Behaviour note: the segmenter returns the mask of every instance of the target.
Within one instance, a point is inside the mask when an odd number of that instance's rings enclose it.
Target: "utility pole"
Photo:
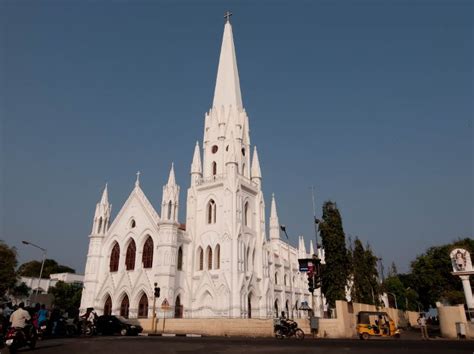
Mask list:
[[[315,253],[316,259],[319,259],[318,238],[318,230],[320,221],[318,220],[316,216],[315,195],[314,190],[314,186],[311,186],[312,199],[313,213],[313,219],[315,235]],[[316,294],[319,298],[319,312],[321,319],[323,316],[323,301],[322,290],[323,289],[319,288],[319,293]],[[313,312],[315,309],[314,292],[312,295]],[[317,276],[321,277],[321,259],[318,266],[319,268],[319,275]]]

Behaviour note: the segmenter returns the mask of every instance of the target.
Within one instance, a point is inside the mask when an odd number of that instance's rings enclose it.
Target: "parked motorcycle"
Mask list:
[[[286,319],[277,319],[274,324],[274,334],[277,339],[289,338],[294,336],[295,338],[300,340],[304,339],[304,331],[298,328],[298,324],[294,321]]]
[[[5,339],[5,344],[11,354],[16,353],[18,349],[27,346],[33,349],[35,348],[37,339],[37,332],[33,326],[27,326],[23,329],[19,328],[10,328],[7,333]]]

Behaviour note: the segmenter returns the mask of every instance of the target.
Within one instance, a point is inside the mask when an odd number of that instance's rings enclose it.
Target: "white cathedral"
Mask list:
[[[96,207],[87,257],[81,308],[94,307],[99,314],[114,314],[132,318],[151,317],[155,282],[161,290],[160,298],[156,299],[157,309],[166,300],[171,306],[170,315],[175,317],[196,318],[271,318],[285,310],[291,317],[300,317],[304,314],[300,307],[303,301],[311,303],[306,274],[299,272],[298,258],[307,258],[314,253],[312,241],[307,254],[302,235],[297,249],[280,239],[280,229],[275,199],[272,195],[268,238],[266,230],[265,202],[262,190],[262,176],[256,147],[251,151],[248,116],[243,106],[231,22],[226,18],[212,108],[205,115],[202,148],[196,143],[190,171],[190,185],[187,192],[186,224],[178,222],[180,188],[176,183],[174,169],[172,164],[167,184],[163,188],[161,215],[156,211],[140,187],[138,174],[134,188],[115,219],[111,222],[111,207],[106,186]]]

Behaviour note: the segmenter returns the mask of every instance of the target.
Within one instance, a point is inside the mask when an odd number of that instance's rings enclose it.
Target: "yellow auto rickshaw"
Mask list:
[[[360,339],[367,340],[372,336],[379,337],[400,337],[400,332],[395,323],[389,316],[386,312],[368,311],[360,311],[357,316],[357,333]]]

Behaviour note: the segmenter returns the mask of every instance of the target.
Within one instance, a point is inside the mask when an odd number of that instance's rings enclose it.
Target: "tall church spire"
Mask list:
[[[231,23],[228,19],[225,24],[219,62],[215,89],[213,103],[213,107],[228,106],[230,105],[240,110],[243,108],[237,64]]]

